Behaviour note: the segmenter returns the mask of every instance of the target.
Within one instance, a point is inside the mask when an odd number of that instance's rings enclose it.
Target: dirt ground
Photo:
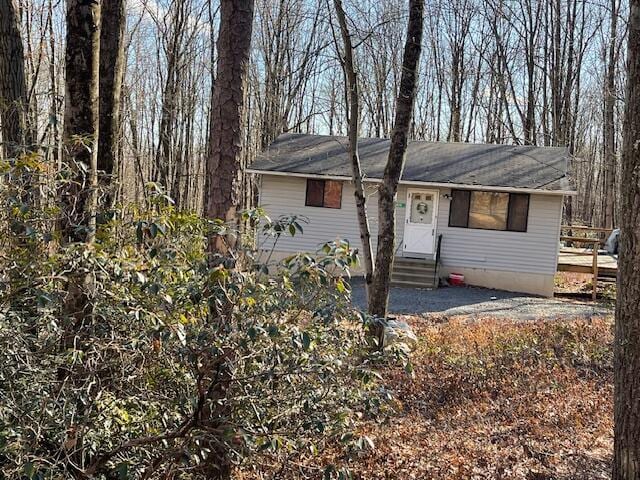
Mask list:
[[[615,286],[604,285],[600,291],[601,299],[595,303],[589,299],[591,285],[586,277],[562,274],[555,283],[562,297],[550,299],[479,288],[442,288],[434,291],[398,288],[391,289],[390,312],[411,325],[419,340],[411,356],[410,374],[400,365],[388,365],[380,370],[382,377],[381,386],[392,394],[391,413],[384,418],[363,418],[357,433],[371,439],[374,446],[349,457],[329,449],[301,464],[293,478],[322,478],[322,468],[330,463],[340,468],[347,467],[355,479],[390,480],[520,479],[525,480],[610,479],[613,437],[613,354],[612,350]],[[354,305],[364,301],[362,286],[355,282],[353,286]],[[258,478],[276,478],[266,474]]]
[[[401,316],[414,330],[420,340],[411,357],[412,373],[398,364],[390,364],[380,370],[382,377],[380,386],[392,393],[392,412],[384,418],[363,418],[356,433],[371,439],[373,446],[350,457],[329,448],[295,466],[295,473],[274,476],[266,472],[256,477],[256,473],[241,478],[323,478],[322,471],[327,464],[349,469],[353,479],[404,480],[508,479],[513,480],[592,480],[610,478],[613,437],[613,370],[612,365],[613,317],[609,316],[557,320],[517,321],[507,318],[461,316],[444,318],[439,314]]]
[[[592,292],[592,275],[569,272],[557,272],[555,279],[555,290],[556,294],[559,298],[568,297],[589,299]],[[606,282],[600,281],[597,286],[599,303],[613,305],[616,297],[616,289],[615,282]]]
[[[399,416],[390,418],[389,424],[368,423],[362,427],[377,447],[350,466],[357,478],[383,479],[604,479],[610,476],[613,425],[612,412],[612,319],[607,318],[553,322],[513,323],[502,319],[466,320],[461,318],[441,324],[419,317],[407,317],[421,341],[413,356],[414,370],[413,378],[395,367],[383,373],[398,402]]]

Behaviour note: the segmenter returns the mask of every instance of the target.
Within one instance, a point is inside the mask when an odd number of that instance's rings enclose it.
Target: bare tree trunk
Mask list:
[[[4,153],[7,158],[14,158],[30,139],[27,139],[27,92],[24,65],[24,55],[22,39],[20,33],[20,22],[18,14],[18,6],[16,0],[0,0],[0,122],[2,126],[2,143],[0,147],[4,144]],[[2,158],[2,148],[0,148],[0,158]]]
[[[452,62],[452,86],[450,106],[451,111],[450,116],[450,123],[448,139],[449,142],[459,142],[461,134],[461,94],[462,82],[460,78],[461,60],[457,51],[454,51]]]
[[[348,125],[349,149],[354,187],[354,191],[364,264],[365,276],[365,284],[367,296],[370,292],[374,269],[370,230],[366,206],[366,198],[363,183],[363,177],[358,150],[358,142],[360,126],[360,103],[357,73],[355,69],[353,54],[354,51],[346,17],[341,0],[334,0],[334,4],[340,26],[344,50],[344,56],[342,64],[345,73],[349,112]]]
[[[393,264],[395,248],[395,202],[398,184],[404,167],[408,137],[416,91],[423,30],[423,22],[424,0],[409,0],[409,17],[407,35],[404,51],[400,86],[396,104],[396,112],[389,154],[382,181],[378,191],[378,209],[379,213],[378,240],[375,268],[370,296],[369,313],[381,318],[386,317],[387,311],[391,271]]]
[[[105,176],[101,180],[103,185],[108,185],[113,174],[119,150],[121,131],[120,123],[121,101],[121,94],[124,70],[124,39],[126,15],[125,6],[125,0],[105,0],[103,3],[100,39],[99,122],[99,130],[97,168]],[[111,202],[107,200],[107,205]]]
[[[626,104],[622,158],[621,233],[616,314],[615,341],[615,389],[614,408],[615,427],[613,480],[640,480],[640,301],[640,208],[640,0],[630,0],[630,6]]]
[[[64,241],[91,243],[95,230],[96,172],[97,168],[98,112],[100,21],[100,4],[96,2],[82,2],[78,0],[69,0],[67,4],[67,35],[65,56],[66,76],[64,127],[64,141],[67,152],[66,159],[71,178],[63,187],[61,197],[64,207],[61,229]]]
[[[604,90],[604,121],[603,128],[604,140],[603,144],[604,154],[604,228],[612,228],[614,225],[615,191],[616,162],[615,143],[615,116],[614,114],[616,97],[615,84],[616,65],[617,21],[618,14],[617,9],[617,0],[611,0],[611,25],[610,40],[608,56],[608,62]]]
[[[98,114],[100,14],[100,3],[96,1],[67,0],[67,31],[65,57],[66,81],[64,123],[65,171],[67,179],[60,189],[61,213],[60,228],[62,243],[92,243],[95,235],[96,190],[97,186],[97,148],[99,121]],[[87,328],[93,313],[93,276],[83,268],[75,268],[69,273],[63,309],[63,332],[59,348],[65,350],[75,345],[81,345],[77,338],[88,333],[81,333]],[[77,453],[71,457],[70,468],[75,471],[75,465],[81,465],[83,448],[78,444]],[[62,367],[58,372],[58,380],[63,383],[68,378],[70,370]],[[79,399],[76,406],[80,412],[86,407]],[[83,475],[74,475],[77,479]]]
[[[98,2],[82,3],[78,0],[69,0],[67,4],[67,33],[65,57],[66,77],[64,128],[65,159],[69,177],[61,188],[60,195],[62,206],[60,229],[63,243],[76,242],[92,243],[95,235],[96,184],[98,117],[99,32],[100,6]],[[63,343],[64,349],[72,344],[75,332],[91,312],[90,278],[86,273],[74,272],[69,278],[65,303],[65,314],[72,323],[67,325]]]
[[[205,214],[208,219],[222,219],[233,227],[239,227],[237,211],[242,202],[243,121],[252,33],[254,10],[254,0],[222,0],[220,6],[220,25],[217,42],[217,65],[211,101],[209,148],[206,165]],[[228,366],[236,352],[227,349],[224,355],[228,360],[221,363],[217,372],[208,379],[212,386],[209,393],[211,408],[204,413],[216,427],[223,429],[234,429],[229,423],[230,410],[224,400],[227,396],[232,374]],[[211,445],[211,463],[204,462],[206,479],[231,479],[231,460],[228,447],[215,438]],[[209,251],[224,254],[234,247],[237,237],[229,235],[226,240],[212,234],[208,241]],[[220,312],[230,313],[234,307],[227,303],[210,311],[211,322],[220,322]]]
[[[182,0],[178,2],[173,2],[172,7],[167,14],[171,28],[167,34],[166,45],[163,49],[166,55],[166,73],[163,87],[158,149],[156,153],[156,166],[160,183],[169,192],[172,182],[172,168],[175,163],[175,151],[174,147],[176,123],[178,108],[178,69],[181,58],[182,39],[186,33],[186,24],[188,20],[185,10],[185,2]]]
[[[59,110],[60,104],[58,92],[59,92],[59,81],[57,73],[59,71],[56,59],[56,42],[53,17],[53,5],[52,0],[48,0],[48,23],[49,45],[51,61],[49,67],[50,93],[49,91],[50,110],[49,115],[53,121],[50,144],[53,144],[52,153],[52,159],[56,168],[61,169],[62,151],[62,139],[60,133]]]
[[[222,0],[220,11],[220,29],[217,43],[218,49],[217,72],[211,102],[211,122],[206,177],[207,184],[205,201],[206,216],[211,219],[219,219],[236,224],[237,209],[241,201],[242,118],[250,52],[254,6],[254,0]],[[210,249],[220,249],[222,244],[214,245],[210,241]]]
[[[524,2],[523,9],[526,13],[524,42],[525,46],[526,67],[527,77],[527,97],[526,110],[523,127],[524,135],[524,143],[527,145],[536,145],[536,129],[535,120],[536,100],[535,91],[536,53],[537,41],[542,11],[542,7],[541,3],[537,3],[534,11],[532,2],[529,0]]]

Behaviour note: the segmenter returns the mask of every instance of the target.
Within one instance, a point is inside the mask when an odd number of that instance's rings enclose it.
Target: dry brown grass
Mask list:
[[[555,278],[555,293],[561,295],[580,295],[587,299],[591,297],[593,276],[590,274],[586,274],[571,272],[557,272]],[[615,282],[604,282],[600,281],[598,284],[598,297],[600,301],[610,302],[615,301],[616,295],[616,289]]]
[[[386,372],[386,377],[393,387],[403,412],[386,426],[371,426],[371,433],[378,449],[352,466],[363,478],[426,479],[504,478],[508,479],[607,478],[612,440],[611,325],[610,320],[600,319],[587,322],[514,324],[499,320],[486,320],[474,323],[460,321],[438,324],[416,321],[412,322],[422,342],[414,355],[415,373],[413,380],[395,369]]]
[[[382,372],[386,385],[394,392],[398,412],[382,424],[369,418],[359,429],[375,441],[375,449],[350,459],[338,457],[328,450],[321,459],[312,460],[316,467],[328,463],[349,466],[356,479],[593,479],[608,478],[612,446],[612,319],[583,321],[518,323],[493,319],[471,322],[460,319],[439,323],[427,319],[409,318],[421,342],[413,355],[414,376],[410,377],[400,367],[388,367]],[[318,470],[301,468],[292,478],[320,478]]]

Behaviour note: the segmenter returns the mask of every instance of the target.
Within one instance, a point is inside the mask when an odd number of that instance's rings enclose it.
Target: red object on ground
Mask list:
[[[464,275],[462,274],[454,273],[450,273],[449,278],[449,282],[451,285],[458,286],[464,285]]]

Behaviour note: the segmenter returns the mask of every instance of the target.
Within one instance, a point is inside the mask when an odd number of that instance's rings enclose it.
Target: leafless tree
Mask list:
[[[320,61],[322,53],[330,43],[320,35],[321,20],[327,13],[319,3],[296,0],[281,0],[274,2],[262,0],[258,5],[258,18],[256,36],[256,61],[263,71],[262,78],[254,76],[254,80],[263,84],[255,89],[257,96],[257,106],[260,116],[260,147],[264,148],[269,144],[282,132],[288,130],[299,130],[305,123],[308,117],[303,113],[307,98],[309,81]]]
[[[65,56],[66,78],[64,124],[65,161],[66,181],[62,185],[60,193],[62,208],[60,223],[60,233],[63,243],[93,244],[95,236],[97,176],[97,151],[99,120],[98,116],[100,13],[100,3],[69,0],[67,4],[66,26],[67,30]],[[91,320],[93,309],[93,286],[92,277],[85,268],[76,267],[69,273],[61,323],[63,332],[59,348],[64,351],[79,343],[78,336]],[[58,380],[64,382],[68,379],[70,370],[61,369]],[[76,458],[72,458],[72,464],[81,465],[83,460],[77,457],[81,455],[82,449],[78,448]],[[72,471],[78,470],[70,465]]]
[[[205,202],[207,218],[218,219],[236,224],[241,192],[242,126],[250,52],[254,7],[254,0],[223,0],[221,4],[220,28],[217,45],[218,53],[215,82],[211,102],[211,123],[206,175],[207,186]],[[210,248],[218,250],[223,248],[222,244],[210,242]]]
[[[627,0],[594,3],[587,0],[452,0],[436,0],[426,6],[427,11],[415,111],[409,133],[412,138],[435,141],[458,141],[567,146],[571,155],[571,171],[579,194],[567,204],[566,221],[599,225],[616,225],[619,211],[620,155],[625,56]],[[119,143],[108,157],[119,159],[112,175],[118,186],[117,198],[124,202],[145,197],[145,183],[155,181],[164,186],[180,208],[204,211],[205,166],[208,148],[212,83],[215,76],[218,3],[205,0],[178,0],[164,5],[146,1],[129,5],[123,45],[127,52],[122,90]],[[284,131],[340,135],[348,133],[342,85],[342,66],[331,50],[330,10],[323,0],[257,1],[241,137],[243,145],[241,167],[248,165],[259,151]],[[64,64],[63,60],[64,4],[50,0],[25,2],[14,22],[22,37],[27,133],[50,165],[57,165],[61,159]],[[358,40],[357,70],[364,81],[360,84],[360,136],[390,137],[400,81],[406,7],[403,1],[371,2],[367,0],[353,0],[344,5],[352,32]],[[248,174],[241,176],[241,204],[248,206],[256,203],[256,181]],[[106,55],[118,51],[104,46],[103,65],[107,65]],[[101,167],[108,148],[98,148]],[[107,32],[109,15],[105,13],[104,25]],[[103,125],[101,139],[109,133]],[[120,2],[110,2],[105,9]]]
[[[345,77],[345,87],[349,113],[348,120],[349,153],[351,162],[352,176],[354,184],[354,192],[363,258],[365,277],[365,284],[367,295],[371,290],[371,286],[374,270],[370,228],[367,212],[365,190],[363,183],[363,175],[358,150],[358,144],[360,133],[360,103],[359,82],[354,57],[354,47],[345,12],[341,0],[334,0],[334,5],[341,32],[343,56],[342,61]]]
[[[121,102],[124,71],[124,41],[126,13],[124,0],[110,0],[103,2],[102,11],[100,39],[99,96],[99,128],[97,169],[104,174],[103,185],[109,185],[120,150],[120,139],[122,135],[120,121],[122,106]]]
[[[67,152],[66,159],[70,177],[61,194],[64,211],[62,216],[61,231],[64,240],[75,242],[92,242],[95,232],[95,214],[97,167],[97,148],[99,123],[98,114],[100,30],[100,4],[96,2],[86,3],[72,0],[67,3],[67,33],[65,57],[66,81],[64,123],[64,141]]]
[[[369,298],[369,313],[381,318],[386,318],[389,293],[391,272],[395,251],[395,202],[398,184],[403,172],[411,120],[415,101],[418,73],[418,68],[422,46],[424,4],[424,0],[409,0],[409,16],[406,40],[402,65],[402,73],[396,105],[396,112],[392,134],[388,159],[378,193],[378,238],[375,268]]]
[[[640,376],[640,293],[640,72],[640,1],[631,0],[629,18],[628,69],[622,162],[623,168],[620,251],[615,336],[615,399],[614,406],[615,428],[613,480],[632,480],[640,477],[640,387],[638,380]]]
[[[1,148],[4,145],[4,154],[8,158],[15,158],[16,154],[30,141],[28,137],[27,118],[28,113],[27,96],[24,61],[24,53],[18,9],[16,0],[0,0],[0,119],[2,138]],[[0,148],[0,157],[2,157],[3,149]]]
[[[603,223],[606,228],[614,227],[616,188],[616,145],[615,122],[615,106],[617,94],[616,81],[618,46],[617,36],[618,32],[618,20],[620,5],[619,0],[611,0],[610,5],[611,10],[610,19],[609,43],[606,64],[606,77],[603,94],[604,102],[603,134],[604,166],[604,206],[603,210],[604,218]]]

